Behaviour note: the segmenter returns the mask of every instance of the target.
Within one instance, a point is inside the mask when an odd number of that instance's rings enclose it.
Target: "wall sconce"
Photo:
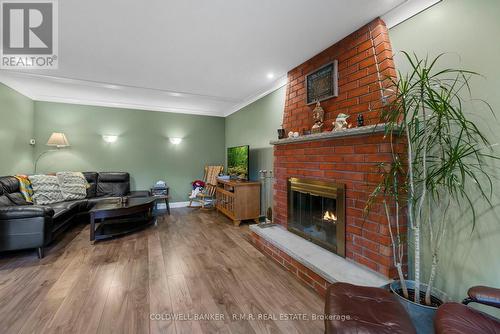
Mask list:
[[[114,135],[103,135],[102,137],[105,142],[109,143],[113,143],[117,141],[118,136]]]
[[[172,144],[177,145],[181,143],[182,142],[182,138],[170,137],[169,139]]]

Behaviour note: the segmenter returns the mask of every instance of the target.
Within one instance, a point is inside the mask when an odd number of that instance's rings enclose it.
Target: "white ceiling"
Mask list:
[[[373,19],[408,1],[402,0],[200,0],[106,0],[59,0],[59,70],[33,70],[26,72],[0,71],[0,81],[36,100],[100,105],[219,116],[225,116],[265,93],[282,85],[288,71],[349,34]],[[267,77],[269,72],[275,74],[272,80]]]

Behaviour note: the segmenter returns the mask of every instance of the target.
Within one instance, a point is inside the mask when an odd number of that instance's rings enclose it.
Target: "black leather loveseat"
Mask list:
[[[85,199],[55,203],[43,206],[27,203],[19,190],[19,182],[15,177],[11,176],[0,177],[0,251],[5,251],[22,249],[37,248],[39,258],[44,257],[44,248],[69,226],[76,218],[87,213],[97,202],[110,197],[130,196],[135,197],[146,197],[150,195],[148,191],[130,191],[130,174],[123,172],[83,172],[90,186],[87,190],[87,195]]]

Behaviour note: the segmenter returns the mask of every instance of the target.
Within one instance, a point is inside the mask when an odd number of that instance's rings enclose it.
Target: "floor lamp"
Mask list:
[[[46,145],[52,147],[56,147],[56,149],[48,150],[43,152],[39,155],[35,161],[34,168],[34,172],[36,175],[38,161],[39,161],[41,157],[50,152],[53,152],[63,148],[69,147],[70,145],[64,133],[59,133],[56,132],[52,133],[47,142]]]

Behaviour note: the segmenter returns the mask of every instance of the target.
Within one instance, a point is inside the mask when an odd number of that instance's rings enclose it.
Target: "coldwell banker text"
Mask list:
[[[0,68],[6,69],[27,68],[54,69],[58,68],[58,43],[57,0],[32,0],[28,2],[2,0],[0,3],[2,23],[1,42],[1,57]]]

